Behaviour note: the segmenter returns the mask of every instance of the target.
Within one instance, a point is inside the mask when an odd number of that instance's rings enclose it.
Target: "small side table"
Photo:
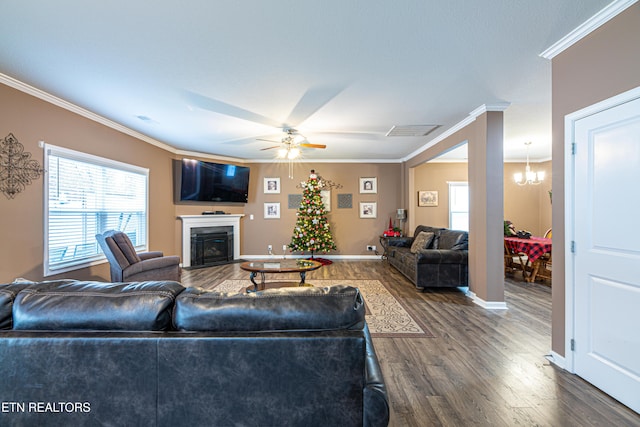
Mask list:
[[[379,240],[380,244],[383,249],[383,252],[380,259],[384,260],[388,259],[388,245],[389,239],[390,237],[380,235]]]

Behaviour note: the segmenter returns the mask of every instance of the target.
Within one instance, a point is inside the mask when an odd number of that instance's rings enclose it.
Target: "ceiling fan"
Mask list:
[[[300,147],[325,149],[327,145],[309,143],[304,135],[300,134],[296,129],[290,128],[284,128],[283,130],[285,134],[279,145],[263,148],[260,150],[263,151],[279,148],[278,155],[279,158],[294,159],[300,155]],[[257,140],[271,142],[278,142],[260,138],[256,138]]]
[[[318,86],[309,88],[299,100],[284,122],[279,121],[245,109],[199,94],[187,91],[186,97],[190,105],[217,113],[280,129],[285,133],[280,141],[269,139],[250,137],[231,140],[225,142],[237,144],[248,143],[251,139],[276,143],[279,145],[262,148],[261,151],[280,148],[285,158],[296,158],[300,153],[300,148],[310,148],[323,149],[327,146],[323,144],[313,144],[295,128],[310,117],[344,90],[346,85],[338,86]],[[337,134],[331,130],[330,134]]]

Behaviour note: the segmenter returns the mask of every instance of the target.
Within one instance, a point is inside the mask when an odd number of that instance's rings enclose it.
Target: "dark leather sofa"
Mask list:
[[[468,286],[468,232],[420,225],[415,230],[413,237],[396,237],[388,239],[387,254],[387,261],[405,276],[419,289],[445,287],[455,287]],[[415,248],[412,252],[412,244],[421,232],[433,233],[433,237],[425,248]]]
[[[119,283],[55,281],[0,285],[0,403],[0,425],[77,426],[94,425],[115,426],[316,426],[387,426],[389,418],[387,393],[365,319],[364,302],[357,288],[344,286],[272,289],[250,294],[230,294],[183,287],[176,281]]]

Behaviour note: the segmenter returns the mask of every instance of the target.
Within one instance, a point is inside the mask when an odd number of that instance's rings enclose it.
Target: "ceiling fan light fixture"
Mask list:
[[[300,154],[300,150],[296,147],[293,147],[288,150],[287,157],[290,160],[296,159]]]

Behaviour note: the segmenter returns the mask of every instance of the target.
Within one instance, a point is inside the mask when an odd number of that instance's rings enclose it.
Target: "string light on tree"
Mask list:
[[[296,215],[296,223],[293,232],[291,242],[288,246],[292,251],[303,252],[310,252],[313,259],[314,253],[325,253],[336,248],[326,216],[326,210],[321,195],[321,191],[325,184],[321,178],[312,170],[307,181],[300,184],[303,189],[302,199]]]

